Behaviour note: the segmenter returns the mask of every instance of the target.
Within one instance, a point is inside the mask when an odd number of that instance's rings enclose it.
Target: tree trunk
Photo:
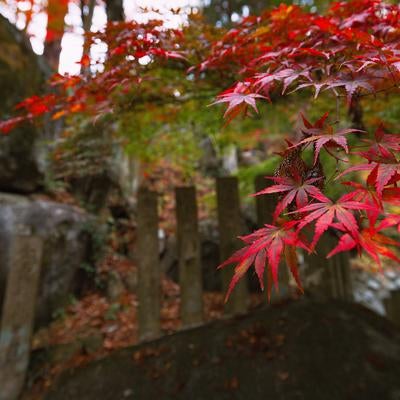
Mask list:
[[[61,48],[61,42],[64,32],[64,20],[68,10],[68,0],[48,0],[47,10],[48,20],[46,37],[44,47],[44,52],[43,54],[50,66],[54,71],[58,71]]]
[[[83,56],[90,56],[90,42],[88,40],[86,35],[90,32],[92,24],[94,9],[96,4],[96,0],[81,0],[80,2],[81,14],[82,24],[84,32]],[[81,71],[86,75],[90,75],[90,65],[88,66],[81,65]]]
[[[396,289],[396,290],[390,292],[390,297],[385,299],[384,302],[387,318],[389,319],[400,327],[400,289]]]
[[[124,14],[123,0],[106,0],[106,8],[107,18],[109,22],[112,22],[123,21],[125,17]]]

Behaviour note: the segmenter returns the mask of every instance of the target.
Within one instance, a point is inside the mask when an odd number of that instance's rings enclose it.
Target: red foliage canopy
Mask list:
[[[399,261],[398,256],[387,246],[400,246],[399,242],[381,232],[390,227],[400,226],[398,217],[390,215],[391,206],[399,205],[400,193],[397,183],[400,179],[400,134],[387,133],[382,123],[370,140],[358,130],[349,128],[337,130],[333,126],[340,121],[329,122],[327,113],[313,125],[304,118],[303,139],[288,148],[274,178],[275,185],[261,191],[259,195],[281,193],[274,215],[276,223],[242,238],[247,246],[221,265],[237,263],[230,290],[253,263],[262,287],[264,270],[267,259],[274,283],[277,283],[277,268],[280,255],[293,247],[307,247],[312,251],[324,232],[329,228],[337,230],[340,236],[338,244],[327,256],[353,249],[364,251],[379,263],[379,254]],[[309,13],[296,6],[283,5],[259,16],[249,16],[213,46],[211,54],[200,66],[201,71],[219,69],[227,65],[232,66],[241,79],[215,101],[227,103],[226,118],[230,119],[243,112],[248,113],[248,106],[257,112],[256,100],[306,89],[313,88],[315,99],[322,92],[331,91],[338,102],[343,96],[349,106],[358,98],[383,91],[392,91],[398,93],[400,73],[400,7],[377,0],[354,0],[334,3],[324,15]],[[335,201],[321,194],[321,181],[325,178],[319,156],[322,149],[335,158],[331,148],[340,149],[352,156],[350,167],[336,176],[336,180],[351,172],[362,171],[367,173],[366,185],[351,181],[343,182],[351,191]],[[306,167],[301,159],[301,151],[313,144],[314,166]],[[310,246],[299,236],[309,224],[315,224],[315,232]],[[360,135],[357,145],[364,145],[363,152],[348,143],[348,135]],[[295,257],[288,257],[287,262],[297,280],[297,262]],[[301,215],[300,221],[295,215]]]
[[[144,80],[152,79],[148,74],[144,77],[148,64],[154,64],[174,59],[186,64],[186,60],[180,48],[183,44],[183,35],[180,29],[164,29],[162,20],[153,20],[146,23],[128,22],[115,22],[109,23],[104,31],[87,34],[88,45],[101,42],[107,44],[108,53],[105,61],[92,61],[88,55],[84,55],[79,63],[86,69],[81,75],[72,76],[56,74],[52,76],[49,83],[52,94],[31,97],[16,105],[16,109],[22,115],[0,122],[0,132],[7,134],[18,125],[27,121],[32,121],[47,113],[51,113],[53,120],[76,113],[83,113],[94,118],[98,118],[109,113],[115,113],[119,105],[119,100],[131,92],[139,89]],[[90,66],[100,69],[97,73],[88,75],[87,71]]]

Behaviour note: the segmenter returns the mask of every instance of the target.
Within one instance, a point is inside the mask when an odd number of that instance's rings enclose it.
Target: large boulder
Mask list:
[[[156,341],[119,351],[104,359],[65,373],[46,395],[45,400],[107,400],[124,399],[201,400],[208,399],[231,400],[262,400],[266,399],[287,400],[394,400],[400,398],[400,332],[388,321],[361,306],[337,302],[316,303],[303,298],[299,301],[263,309],[245,317],[215,322],[209,325],[168,336]]]
[[[37,304],[37,324],[42,325],[49,322],[54,312],[64,305],[70,295],[79,291],[82,280],[83,269],[91,259],[91,228],[95,223],[92,217],[76,208],[66,205],[44,200],[33,200],[23,196],[0,193],[0,310],[4,294],[8,270],[10,266],[8,260],[11,240],[18,232],[27,230],[44,239],[44,246],[41,275],[41,282]]]
[[[44,79],[44,73],[45,67],[41,65],[38,58],[33,52],[29,42],[24,34],[19,31],[3,17],[0,14],[0,41],[1,45],[0,58],[0,120],[11,117],[16,104],[25,98],[39,93]],[[8,135],[0,135],[0,191],[26,193],[34,192],[42,183],[42,177],[35,152],[35,144],[38,133],[34,126],[27,124],[14,130]]]

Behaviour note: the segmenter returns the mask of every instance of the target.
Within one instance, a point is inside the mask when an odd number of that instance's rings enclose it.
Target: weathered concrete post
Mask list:
[[[186,327],[198,325],[203,322],[202,278],[200,255],[200,244],[198,228],[198,221],[196,195],[195,187],[180,187],[175,190],[176,200],[177,236],[177,246],[179,265],[179,278],[181,294],[181,313],[182,325]]]
[[[329,298],[340,299],[349,301],[353,301],[353,290],[351,278],[350,260],[348,254],[339,254],[327,259],[326,256],[337,244],[337,240],[328,232],[323,235],[316,247],[316,253],[305,257],[306,261],[305,278],[305,290],[318,298]]]
[[[333,291],[335,298],[337,298],[348,301],[354,301],[354,297],[352,280],[351,275],[351,268],[350,257],[348,253],[343,252],[336,255],[333,258],[335,265],[334,269],[335,273],[335,280],[334,278],[335,286]],[[331,249],[335,248],[332,245]],[[335,241],[334,245],[337,243]]]
[[[241,216],[240,207],[238,181],[236,177],[221,177],[217,179],[217,200],[220,249],[220,257],[221,261],[225,260],[241,247],[242,242],[237,237],[243,233],[243,224]],[[236,286],[229,299],[226,305],[225,310],[227,314],[241,314],[247,311],[249,299],[247,280],[245,276]],[[231,279],[233,275],[233,268],[228,266],[221,271],[224,291],[226,293]]]
[[[384,303],[386,311],[387,318],[391,320],[393,322],[400,327],[400,289],[396,289],[396,290],[390,292],[391,296],[384,300]]]
[[[147,340],[159,337],[161,332],[160,319],[161,297],[161,278],[159,258],[158,223],[158,204],[157,193],[151,191],[145,187],[141,187],[138,192],[138,203],[137,208],[138,212],[137,225],[138,236],[137,241],[138,284],[138,318],[139,340]]]
[[[272,224],[273,214],[276,204],[276,196],[268,194],[269,195],[260,195],[255,197],[256,205],[256,210],[257,224],[260,229],[264,224]],[[272,180],[267,180],[264,175],[259,175],[255,177],[254,184],[256,194],[272,184]]]
[[[6,286],[0,329],[0,400],[17,400],[23,388],[29,361],[34,320],[36,300],[39,284],[43,245],[42,238],[26,235],[18,235],[13,238],[11,246],[9,260],[9,269]]]
[[[255,197],[256,203],[256,210],[257,224],[258,228],[262,228],[266,224],[272,224],[273,220],[273,215],[277,201],[277,196],[269,194],[267,195],[260,195]],[[277,302],[286,298],[289,294],[289,271],[284,259],[280,262],[279,270],[278,281],[279,292],[276,292],[274,287],[272,288],[271,299],[270,298],[271,303]],[[264,175],[257,175],[254,182],[255,191],[259,192],[274,183],[270,180],[266,180]],[[267,270],[266,268],[264,283],[266,288],[268,284],[267,279]],[[266,299],[268,301],[267,296]]]

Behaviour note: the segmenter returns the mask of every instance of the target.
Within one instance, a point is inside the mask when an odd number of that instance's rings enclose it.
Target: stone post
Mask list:
[[[393,322],[400,327],[400,288],[390,292],[391,296],[384,300],[384,303],[386,311],[387,318],[391,320]]]
[[[151,191],[145,187],[141,187],[138,192],[138,203],[137,208],[138,212],[137,227],[138,236],[137,241],[138,284],[138,318],[139,340],[149,340],[160,336],[161,330],[160,320],[161,298],[161,278],[159,258],[158,223],[158,204],[157,193]]]
[[[182,325],[186,327],[200,325],[203,321],[202,279],[200,255],[200,244],[198,228],[198,221],[196,195],[195,187],[180,187],[175,190],[176,200],[177,238],[177,246],[179,265],[179,278],[181,294],[181,313]]]
[[[311,294],[318,298],[327,298],[340,299],[349,301],[353,301],[353,290],[351,276],[350,262],[349,255],[345,253],[340,253],[328,259],[325,257],[337,244],[337,239],[327,232],[321,238],[316,248],[316,253],[305,256],[306,265],[304,281],[305,290]]]
[[[32,335],[35,316],[35,307],[39,284],[43,245],[42,238],[23,234],[14,236],[11,246],[9,260],[9,266],[2,312],[0,330],[0,400],[14,400],[18,399],[23,387],[29,362]]]
[[[256,210],[257,224],[259,228],[266,224],[271,224],[274,210],[276,205],[276,196],[270,194],[266,195],[260,195],[255,197],[256,206]],[[259,192],[271,185],[273,182],[270,180],[266,179],[264,175],[257,175],[254,181],[255,193]]]
[[[243,225],[240,208],[238,181],[236,177],[221,177],[217,179],[217,201],[220,249],[220,258],[223,262],[242,246],[242,242],[237,237],[243,233]],[[236,286],[230,296],[225,308],[226,313],[230,315],[246,313],[248,307],[249,299],[247,278],[245,275]],[[226,293],[231,279],[233,275],[233,266],[227,266],[221,271],[224,291]]]
[[[266,195],[260,195],[255,197],[257,222],[258,228],[262,228],[266,224],[273,224],[273,215],[277,202],[277,196],[272,194],[268,194]],[[275,288],[273,285],[270,302],[273,303],[278,302],[289,296],[289,271],[283,256],[282,254],[282,260],[279,267],[278,282],[279,292],[276,292]],[[258,175],[255,179],[254,184],[255,188],[255,192],[259,192],[273,184],[273,181],[265,179],[265,175]],[[265,273],[264,286],[268,288],[267,267],[266,266]],[[267,296],[265,301],[268,301]]]

